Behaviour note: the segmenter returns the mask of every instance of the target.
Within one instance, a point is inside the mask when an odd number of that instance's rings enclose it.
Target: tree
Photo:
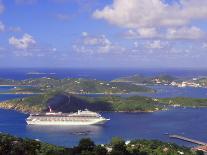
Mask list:
[[[204,155],[204,152],[200,150],[197,150],[196,153],[196,155]]]
[[[107,153],[107,152],[106,148],[103,147],[99,145],[97,145],[94,149],[94,151],[93,151],[95,155],[106,155]]]
[[[118,137],[113,137],[111,141],[112,148],[112,152],[110,154],[116,155],[117,154],[123,155],[121,154],[125,155],[129,153],[128,152],[126,149],[125,141],[122,139]]]
[[[89,138],[84,138],[80,140],[78,147],[79,147],[81,151],[83,150],[92,151],[93,150],[95,145],[93,141]]]

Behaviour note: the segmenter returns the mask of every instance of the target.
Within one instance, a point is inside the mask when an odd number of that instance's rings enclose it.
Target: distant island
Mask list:
[[[73,94],[120,94],[134,92],[154,92],[154,90],[150,88],[133,84],[130,84],[119,82],[102,81],[94,79],[89,79],[77,78],[79,79],[73,78],[69,79],[69,78],[65,79],[61,79],[49,78],[46,77],[42,78],[38,78],[23,80],[18,81],[16,80],[1,79],[0,81],[0,85],[25,86],[31,86],[29,87],[18,87],[18,89],[13,89],[13,93],[19,94],[17,93],[32,92],[38,93],[37,92],[41,93],[46,92],[65,92]],[[10,93],[12,93],[11,90]]]
[[[168,84],[174,81],[175,80],[177,80],[177,78],[169,75],[162,75],[149,77],[137,74],[130,76],[122,77],[112,80],[114,82],[126,82],[130,83],[145,84]]]
[[[118,78],[112,81],[115,82],[133,83],[144,85],[158,84],[161,85],[169,85],[179,87],[202,87],[206,88],[207,86],[207,77],[201,77],[187,78],[175,77],[168,75],[161,75],[157,76],[149,77],[144,76],[135,74],[135,75],[124,77]]]

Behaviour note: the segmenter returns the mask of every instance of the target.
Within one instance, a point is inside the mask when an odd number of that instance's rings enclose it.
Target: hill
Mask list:
[[[88,138],[81,139],[78,145],[71,148],[62,147],[53,145],[38,141],[38,140],[25,139],[1,133],[0,136],[0,154],[5,155],[156,155],[154,154],[161,155],[174,155],[178,154],[195,155],[203,152],[193,152],[188,148],[179,146],[175,144],[169,143],[165,143],[160,141],[152,140],[153,141],[147,140],[135,140],[126,144],[125,141],[119,138],[112,138],[111,143],[104,145],[96,145],[93,141]]]
[[[174,77],[169,75],[162,75],[150,77],[145,76],[141,75],[139,75],[135,74],[135,75],[124,77],[118,78],[111,81],[114,82],[124,82],[131,83],[146,84],[151,84],[160,83],[164,84],[166,83],[168,84],[175,80],[176,80],[178,79]]]
[[[81,110],[86,108],[93,111],[128,111],[126,112],[133,111],[146,111],[144,112],[151,111],[159,110],[163,109],[163,104],[160,104],[152,99],[147,97],[142,97],[140,96],[124,98],[116,96],[111,96],[91,97],[81,96],[68,94],[66,93],[64,93],[59,94],[43,94],[22,98],[24,99],[16,99],[8,101],[3,102],[0,104],[0,108],[13,109],[24,112],[39,112],[46,111],[48,110],[48,106],[51,106],[53,110],[57,111],[68,112],[74,111]]]
[[[124,93],[137,92],[152,92],[154,91],[150,88],[143,86],[138,86],[134,84],[130,84],[115,82],[102,81],[93,79],[81,79],[83,78],[75,79],[64,79],[44,78],[39,78],[35,79],[30,79],[19,81],[14,81],[6,80],[1,81],[0,85],[11,85],[9,84],[15,85],[15,84],[19,86],[29,86],[27,87],[18,87],[10,92],[11,93],[29,93],[29,92],[33,93],[37,93],[60,92],[64,92],[77,94],[79,93],[83,94],[88,93],[96,93],[111,94],[115,93],[120,94]]]

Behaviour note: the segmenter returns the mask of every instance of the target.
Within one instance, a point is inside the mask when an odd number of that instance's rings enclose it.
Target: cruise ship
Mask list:
[[[54,112],[50,109],[50,112],[38,114],[30,114],[30,115],[26,120],[27,124],[32,125],[89,125],[98,124],[102,124],[110,120],[103,117],[99,114],[98,113],[87,110],[88,109],[81,111],[80,109],[79,111],[74,113],[70,113]]]

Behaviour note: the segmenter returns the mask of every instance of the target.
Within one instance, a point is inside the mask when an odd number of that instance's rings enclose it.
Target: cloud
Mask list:
[[[70,15],[63,13],[59,13],[55,15],[57,19],[64,21],[67,21],[71,19],[72,17]]]
[[[27,49],[36,44],[36,42],[32,36],[28,34],[25,34],[21,37],[23,38],[17,38],[13,36],[9,38],[9,44],[13,46],[17,49]]]
[[[131,29],[127,31],[129,32],[125,33],[125,37],[128,38],[132,38],[130,39],[137,38],[155,38],[159,36],[160,36],[160,35],[156,29],[154,28],[142,28],[138,29]]]
[[[26,4],[30,5],[35,3],[39,0],[16,0],[14,1],[18,4]]]
[[[97,19],[103,19],[107,21],[112,24],[125,28],[131,29],[129,35],[136,37],[143,38],[169,37],[170,39],[183,38],[191,39],[203,37],[202,31],[194,26],[190,27],[195,20],[202,20],[207,19],[207,0],[183,0],[175,1],[170,4],[163,0],[113,0],[113,4],[105,6],[103,9],[95,10],[92,16]],[[196,37],[193,37],[192,34],[196,34]]]
[[[202,48],[207,49],[207,43],[203,43],[202,46]]]
[[[93,15],[96,19],[104,19],[113,24],[128,28],[138,28],[147,27],[174,26],[182,26],[187,24],[193,20],[202,19],[207,19],[207,0],[182,0],[178,3],[168,4],[163,1],[159,0],[127,0],[129,1],[123,0],[114,0],[113,4],[108,6],[101,10],[96,10]]]
[[[194,27],[187,27],[175,28],[171,28],[167,29],[166,38],[171,39],[196,39],[203,38],[205,34],[201,29],[193,26]]]
[[[120,46],[111,42],[105,35],[93,36],[89,35],[87,32],[83,32],[82,34],[82,38],[77,42],[73,45],[73,50],[79,53],[94,54],[99,54],[116,53],[123,52],[124,50],[125,49]]]
[[[88,33],[86,32],[82,32],[82,36],[86,37],[87,35],[88,37]]]
[[[145,39],[143,38],[152,39],[156,39],[156,38],[172,40],[179,39],[189,40],[196,39],[202,39],[206,37],[206,33],[199,28],[194,26],[190,26],[192,27],[182,27],[166,28],[165,30],[159,31],[158,31],[154,28],[142,28],[137,30],[135,29],[131,29],[127,32],[124,34],[125,38],[132,39]]]
[[[58,50],[55,48],[48,47],[36,46],[38,47],[34,47],[26,50],[16,49],[12,51],[12,54],[19,57],[46,57],[44,56],[49,57],[47,56],[53,57],[51,56],[55,55],[55,52]]]
[[[0,20],[0,32],[3,32],[5,30],[5,26]]]
[[[15,27],[11,26],[7,28],[8,31],[13,32],[21,32],[22,31],[21,27]]]
[[[3,12],[5,8],[2,2],[2,0],[0,0],[0,14],[3,13]],[[5,30],[5,26],[0,20],[0,32],[3,32]]]
[[[163,45],[162,45],[160,40],[154,40],[152,43],[151,42],[147,48],[156,49],[162,49],[163,47]]]
[[[0,0],[0,14],[3,12],[5,8],[2,2],[2,0]]]

